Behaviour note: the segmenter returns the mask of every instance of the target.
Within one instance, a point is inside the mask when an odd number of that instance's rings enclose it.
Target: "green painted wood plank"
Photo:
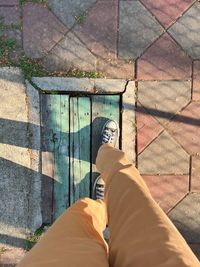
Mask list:
[[[58,218],[65,210],[69,205],[69,96],[65,95],[52,95],[54,108],[54,138],[55,143],[54,162],[54,199],[53,209],[54,219]]]
[[[91,113],[91,106],[89,97],[71,97],[70,100],[70,203],[72,204],[77,200],[83,197],[90,197],[90,165],[91,167],[90,158],[90,135]]]
[[[52,110],[51,99],[50,95],[41,94],[40,102],[41,104],[41,147],[42,169],[42,212],[43,222],[46,223],[52,223],[52,213],[53,193],[53,183],[52,183],[54,176],[54,144],[52,138],[53,129],[52,116]]]
[[[103,126],[108,119],[116,120],[119,124],[120,112],[120,96],[118,95],[96,95],[92,96],[92,184],[96,178],[99,174],[96,168],[95,161],[96,163],[96,158],[98,150],[101,144],[101,134]]]

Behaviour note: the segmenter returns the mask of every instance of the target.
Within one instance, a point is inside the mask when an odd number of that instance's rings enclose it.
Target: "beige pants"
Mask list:
[[[17,267],[108,267],[106,266],[116,267],[200,267],[199,262],[175,227],[153,199],[147,187],[136,168],[126,159],[124,152],[107,145],[102,145],[99,151],[96,164],[106,184],[105,201],[96,201],[86,198],[78,201],[72,206],[57,220],[40,241],[27,255]],[[109,249],[103,238],[102,233],[107,223],[107,218],[110,232]]]

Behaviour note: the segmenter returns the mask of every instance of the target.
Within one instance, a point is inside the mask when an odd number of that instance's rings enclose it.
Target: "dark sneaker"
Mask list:
[[[115,147],[117,145],[119,138],[119,126],[117,122],[113,120],[108,120],[105,124],[102,131],[102,139],[101,143],[104,144],[111,144]]]
[[[105,184],[102,178],[100,177],[102,176],[98,176],[95,181],[93,187],[92,194],[92,198],[96,200],[99,199],[103,200],[104,198]]]

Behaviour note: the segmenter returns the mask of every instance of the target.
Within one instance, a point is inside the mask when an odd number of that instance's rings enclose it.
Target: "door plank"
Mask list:
[[[55,167],[54,170],[54,204],[53,206],[54,220],[58,218],[65,210],[69,205],[69,95],[52,95],[54,107],[54,137],[53,135],[55,145],[54,160]]]
[[[69,203],[69,134],[69,97],[65,95],[41,95],[42,123],[42,162],[43,184],[42,190],[43,192],[43,218],[45,223],[51,223],[68,207]]]
[[[91,113],[91,106],[89,97],[71,97],[70,100],[70,205],[79,199],[79,198],[88,197],[90,196],[90,166],[91,168],[90,159],[90,135]]]
[[[47,223],[48,224],[52,223],[52,218],[53,206],[52,208],[53,200],[53,189],[54,169],[54,145],[52,137],[53,135],[53,130],[52,125],[53,117],[52,119],[53,114],[52,110],[51,95],[41,94],[41,134],[41,148],[42,170],[42,211],[43,223]]]

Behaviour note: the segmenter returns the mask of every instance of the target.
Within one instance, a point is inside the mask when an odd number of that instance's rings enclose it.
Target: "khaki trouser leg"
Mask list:
[[[109,257],[110,267],[196,267],[200,267],[200,263],[194,255],[183,238],[169,219],[153,199],[147,187],[136,168],[126,159],[124,152],[116,149],[108,145],[103,145],[100,149],[97,158],[97,167],[106,183],[105,201],[107,206],[109,230],[110,230],[109,251]]]
[[[103,201],[96,201],[86,198],[77,202],[73,205],[62,215],[61,215],[53,225],[22,261],[17,267],[67,267],[65,266],[74,267],[108,267],[108,247],[102,236],[102,232],[105,228],[107,220],[106,209]]]

